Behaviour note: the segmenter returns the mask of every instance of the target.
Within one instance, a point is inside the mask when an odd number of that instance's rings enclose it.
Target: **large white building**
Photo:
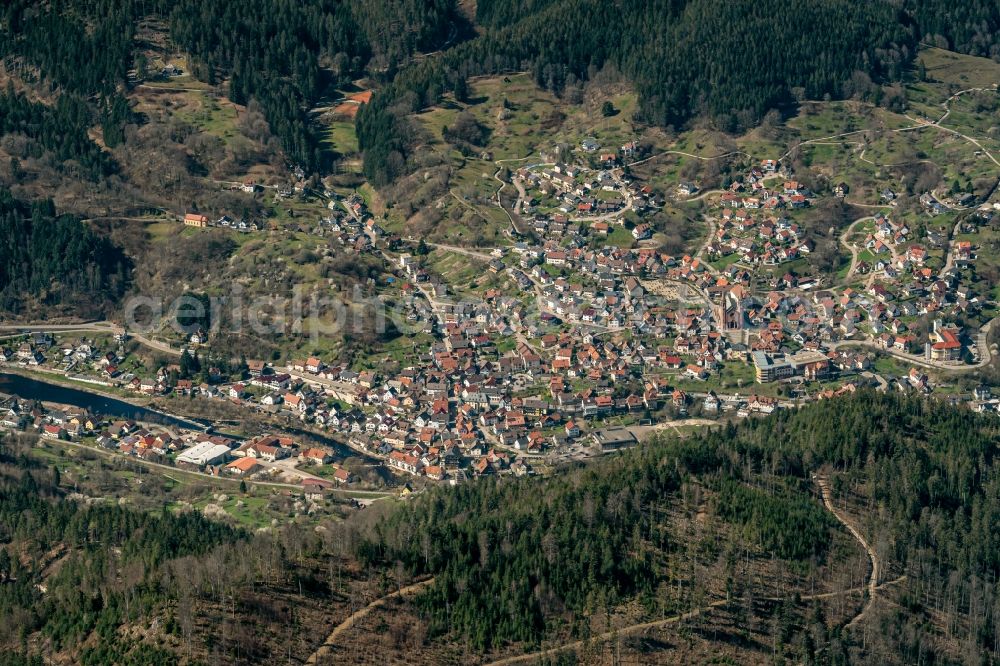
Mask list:
[[[211,443],[213,442],[205,441],[197,444],[187,449],[177,456],[176,463],[186,463],[200,467],[202,466],[220,463],[226,460],[230,453],[230,448],[224,445]]]

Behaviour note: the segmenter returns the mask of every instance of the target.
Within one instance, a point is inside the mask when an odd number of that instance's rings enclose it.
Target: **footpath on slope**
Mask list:
[[[360,620],[377,608],[383,606],[389,601],[396,598],[401,598],[416,593],[433,582],[433,577],[412,584],[375,600],[363,608],[353,613],[333,629],[324,642],[304,663],[308,665],[312,664],[317,665],[328,662],[322,662],[319,660],[330,656],[337,640],[341,635],[350,629]]]

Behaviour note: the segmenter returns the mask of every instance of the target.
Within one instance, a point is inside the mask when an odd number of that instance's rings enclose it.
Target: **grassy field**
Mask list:
[[[341,155],[348,156],[352,156],[357,154],[359,150],[358,141],[353,122],[349,120],[338,120],[330,123],[327,133],[327,136],[331,149]]]
[[[195,127],[199,132],[219,137],[228,143],[239,135],[237,127],[238,115],[236,107],[227,100],[215,98],[205,93],[189,92],[185,94],[192,101],[189,105],[180,110],[175,114],[177,118]]]
[[[619,225],[614,225],[611,229],[607,236],[605,244],[625,248],[631,248],[636,244],[635,239],[630,231]]]
[[[913,108],[934,119],[943,114],[940,105],[951,95],[960,90],[994,87],[1000,77],[1000,64],[986,58],[964,55],[932,47],[922,48],[918,56],[918,61],[923,63],[926,71],[926,81],[912,83],[907,87],[908,98]]]
[[[472,79],[468,104],[449,99],[415,116],[427,140],[423,149],[435,151],[452,168],[450,180],[451,199],[443,202],[446,208],[458,207],[463,210],[434,232],[457,242],[499,235],[490,231],[507,227],[506,215],[490,201],[499,185],[493,177],[497,160],[507,160],[510,168],[554,159],[560,146],[585,162],[590,158],[578,148],[583,138],[593,138],[603,149],[615,150],[625,142],[637,138],[649,143],[653,152],[674,151],[635,169],[636,175],[662,192],[673,192],[678,181],[689,179],[709,187],[716,186],[719,171],[732,162],[739,170],[762,159],[786,156],[831,182],[846,181],[851,188],[850,201],[877,204],[880,190],[890,186],[898,191],[903,174],[929,165],[948,188],[955,180],[984,194],[998,170],[973,143],[935,126],[916,128],[921,117],[938,118],[945,112],[941,104],[957,91],[971,87],[991,87],[1000,77],[1000,65],[989,60],[959,55],[931,48],[919,53],[927,71],[927,79],[906,85],[910,108],[897,113],[862,101],[804,101],[794,116],[776,124],[767,123],[741,137],[728,136],[706,127],[691,128],[674,136],[642,128],[633,122],[636,96],[627,90],[585,91],[582,103],[572,104],[538,88],[528,73]],[[987,149],[1000,148],[1000,130],[994,124],[999,104],[993,91],[955,98],[945,127],[976,135]],[[445,138],[445,130],[467,111],[486,129],[489,139],[481,154],[462,157]],[[610,101],[617,112],[606,118],[599,112],[602,101]],[[629,247],[632,243],[619,231],[611,243]],[[734,156],[712,160],[699,159],[729,154]],[[549,210],[543,200],[538,210]]]

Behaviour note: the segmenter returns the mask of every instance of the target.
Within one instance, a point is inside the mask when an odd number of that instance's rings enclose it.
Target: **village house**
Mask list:
[[[207,216],[196,213],[189,213],[185,215],[183,222],[185,226],[200,228],[206,228],[209,224],[209,220]]]

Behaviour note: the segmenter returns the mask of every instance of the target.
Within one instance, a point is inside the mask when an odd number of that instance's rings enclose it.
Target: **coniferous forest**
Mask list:
[[[587,638],[591,617],[628,606],[638,619],[664,618],[705,599],[712,581],[690,576],[697,562],[718,562],[716,575],[728,580],[726,607],[740,613],[747,599],[761,594],[750,571],[775,562],[807,580],[850,554],[833,545],[851,540],[821,503],[813,475],[830,477],[836,503],[852,507],[861,527],[883,550],[882,581],[894,581],[889,614],[868,621],[883,624],[862,636],[842,633],[805,604],[764,632],[781,630],[782,654],[805,663],[947,663],[950,644],[989,660],[998,657],[1000,545],[994,526],[1000,513],[996,445],[1000,429],[992,418],[924,398],[866,392],[687,438],[665,437],[625,453],[564,469],[547,478],[482,480],[327,524],[322,532],[289,525],[281,535],[251,535],[181,512],[144,513],[96,503],[87,507],[67,499],[57,470],[41,467],[9,440],[0,450],[0,614],[17,620],[0,632],[0,641],[28,659],[38,638],[82,663],[171,663],[180,657],[167,649],[147,652],[136,634],[121,627],[165,622],[191,651],[200,640],[216,640],[215,654],[226,663],[241,647],[198,634],[183,613],[211,612],[220,599],[226,617],[258,612],[248,596],[285,594],[286,585],[298,604],[325,603],[329,614],[344,614],[343,576],[386,581],[390,588],[414,577],[434,577],[412,601],[415,617],[427,626],[425,641],[454,641],[472,654],[530,650],[555,636]],[[715,537],[693,543],[676,508],[704,502]],[[949,629],[947,638],[929,629],[926,617]]]
[[[540,482],[484,482],[432,493],[391,514],[359,548],[359,558],[389,565],[398,561],[415,575],[434,574],[434,584],[417,600],[431,633],[453,636],[483,649],[508,641],[538,643],[561,622],[583,631],[584,618],[635,597],[655,616],[669,614],[658,586],[671,573],[658,567],[658,553],[682,547],[661,520],[667,505],[678,502],[683,489],[697,483],[713,495],[713,512],[730,526],[732,538],[743,538],[782,560],[816,567],[826,559],[833,529],[841,529],[819,503],[812,475],[822,469],[836,471],[838,492],[863,494],[870,509],[864,528],[888,541],[892,571],[907,576],[902,594],[911,614],[901,612],[893,636],[904,636],[922,614],[947,613],[976,652],[998,656],[1000,620],[993,610],[1000,599],[1000,541],[993,527],[1000,512],[996,451],[1000,428],[993,418],[922,399],[864,393],[849,399],[827,401],[683,440],[668,439]],[[913,663],[925,646],[900,643],[905,663]],[[977,610],[955,600],[982,594]]]
[[[336,86],[366,74],[381,87],[357,124],[369,180],[381,186],[404,174],[415,138],[405,116],[438,100],[446,92],[462,91],[469,76],[525,69],[532,70],[539,85],[559,94],[568,79],[585,80],[605,65],[613,65],[631,79],[640,94],[640,119],[652,125],[679,127],[698,117],[706,117],[722,130],[739,131],[754,126],[769,109],[789,110],[798,100],[850,95],[850,80],[860,73],[876,81],[897,81],[911,65],[919,41],[978,55],[1000,56],[1000,10],[991,2],[954,3],[919,0],[856,3],[843,0],[717,3],[706,0],[625,0],[616,4],[591,0],[488,0],[476,4],[475,31],[453,0],[375,2],[370,0],[300,2],[268,0],[247,3],[147,0],[59,0],[45,4],[16,0],[6,3],[0,16],[0,51],[22,75],[58,90],[89,110],[89,121],[101,127],[108,146],[124,141],[123,126],[136,120],[123,96],[134,64],[134,31],[138,21],[159,20],[168,25],[171,38],[191,54],[193,74],[207,82],[227,81],[230,100],[242,104],[256,99],[290,161],[311,172],[323,172],[332,157],[308,111]],[[414,59],[415,54],[444,50],[434,57]]]
[[[3,190],[0,196],[0,309],[17,311],[25,297],[38,298],[43,305],[58,305],[79,299],[96,303],[101,299],[114,300],[123,294],[128,285],[131,264],[121,251],[105,238],[95,233],[77,218],[57,214],[51,201],[28,203],[14,199],[9,191]]]

